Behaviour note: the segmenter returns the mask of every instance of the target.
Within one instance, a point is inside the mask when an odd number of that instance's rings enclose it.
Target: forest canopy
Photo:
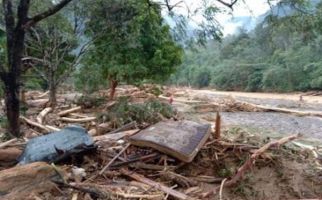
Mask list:
[[[262,22],[258,24],[254,30],[249,31],[241,27],[237,34],[228,36],[224,38],[222,43],[218,42],[209,42],[205,47],[198,48],[197,51],[187,51],[184,57],[184,61],[177,73],[173,75],[170,81],[171,84],[200,87],[214,87],[218,89],[225,90],[262,91],[271,91],[278,92],[295,91],[318,90],[322,89],[322,34],[321,29],[322,17],[322,6],[319,2],[310,14],[292,9],[287,16],[269,15]]]

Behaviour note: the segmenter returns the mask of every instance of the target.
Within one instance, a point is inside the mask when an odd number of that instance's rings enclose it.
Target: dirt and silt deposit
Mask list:
[[[322,126],[319,110],[320,96],[304,96],[304,101],[298,101],[299,94],[285,96],[263,95],[259,97],[249,94],[224,93],[206,90],[196,90],[177,88],[163,88],[155,86],[147,86],[140,88],[126,86],[118,89],[118,98],[114,101],[106,101],[108,91],[101,91],[90,96],[84,96],[76,93],[60,94],[58,98],[59,105],[54,110],[46,109],[47,96],[40,92],[35,91],[26,93],[26,109],[22,121],[25,138],[0,144],[0,199],[142,199],[287,199],[322,198],[322,167],[321,136]],[[208,139],[202,146],[192,162],[186,163],[168,154],[149,147],[138,147],[130,144],[128,138],[142,129],[146,129],[157,122],[171,120],[179,121],[183,119],[201,123],[209,123],[215,125],[217,111],[221,112],[220,139],[215,139],[214,126]],[[71,151],[69,156],[52,165],[41,162],[36,162],[15,167],[15,160],[22,152],[28,139],[61,129],[71,124],[79,124],[87,130],[98,147],[96,151]],[[169,99],[173,99],[173,103],[169,106]],[[58,153],[66,154],[57,148]],[[43,119],[39,113],[46,114]]]

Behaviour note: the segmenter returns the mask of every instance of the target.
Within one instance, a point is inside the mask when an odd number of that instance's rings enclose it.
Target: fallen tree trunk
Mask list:
[[[17,158],[21,155],[22,152],[23,151],[17,148],[8,148],[6,149],[0,149],[0,165],[3,165],[5,163],[10,163],[14,162],[13,163],[17,162]]]
[[[81,110],[81,106],[77,106],[79,107],[76,107],[66,110],[59,112],[58,115],[59,116],[61,117],[69,114],[70,113],[75,112]]]
[[[0,199],[12,200],[27,199],[29,195],[33,193],[33,194],[43,192],[50,191],[55,188],[55,184],[51,180],[58,180],[63,181],[61,176],[63,173],[52,166],[46,163],[42,162],[37,162],[31,164],[20,166],[15,167],[8,169],[0,171]]]
[[[36,121],[40,124],[43,124],[44,119],[47,114],[52,111],[52,108],[50,107],[46,107],[48,108],[43,109],[39,114],[36,119],[38,120]]]
[[[303,111],[291,109],[283,108],[272,107],[260,105],[250,103],[246,102],[239,102],[250,106],[257,108],[267,112],[271,111],[274,112],[279,112],[289,114],[294,114],[300,116],[311,116],[322,117],[322,112],[318,111]]]
[[[38,99],[42,98],[48,95],[49,93],[49,91],[48,91],[44,92],[44,93],[37,96],[35,97]]]
[[[96,120],[96,117],[79,118],[77,119],[73,118],[61,117],[60,120],[62,121],[74,123],[81,123],[88,122]]]
[[[28,124],[34,126],[47,132],[50,132],[51,131],[49,127],[48,129],[47,127],[43,125],[28,119],[26,117],[20,116],[20,120],[21,119],[27,123]]]
[[[46,105],[49,101],[49,99],[38,99],[36,100],[27,100],[26,102],[28,106],[33,107],[42,107]]]

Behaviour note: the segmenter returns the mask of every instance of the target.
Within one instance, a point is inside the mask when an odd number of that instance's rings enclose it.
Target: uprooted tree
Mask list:
[[[26,32],[33,26],[40,21],[54,14],[60,10],[73,0],[62,0],[58,3],[53,5],[45,11],[30,17],[28,15],[30,7],[30,0],[21,0],[17,2],[9,0],[3,0],[2,2],[6,36],[7,41],[6,50],[6,63],[2,62],[0,65],[0,77],[4,84],[5,101],[6,107],[6,112],[8,120],[8,130],[11,135],[18,137],[22,134],[20,132],[19,113],[20,104],[19,99],[19,93],[21,82],[20,82],[22,67],[22,61],[25,44],[24,45]]]

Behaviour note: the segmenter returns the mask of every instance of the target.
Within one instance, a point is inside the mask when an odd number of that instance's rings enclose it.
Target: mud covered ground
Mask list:
[[[228,126],[239,126],[259,131],[264,134],[283,135],[288,134],[301,133],[303,137],[309,140],[321,140],[322,144],[322,118],[309,116],[303,117],[288,114],[273,112],[222,112],[223,125]],[[281,94],[259,93],[226,92],[222,92],[211,90],[199,90],[185,89],[185,97],[180,97],[180,99],[194,100],[198,100],[210,102],[214,102],[224,98],[233,98],[237,100],[260,105],[291,109],[305,111],[322,111],[322,96],[311,96],[303,94]],[[215,113],[210,112],[208,113],[198,113],[196,117],[192,115],[189,117],[203,119],[207,121],[211,121],[215,119]],[[177,103],[178,109],[184,112],[189,110],[189,105],[181,103]],[[302,100],[300,102],[300,96],[303,95]]]

